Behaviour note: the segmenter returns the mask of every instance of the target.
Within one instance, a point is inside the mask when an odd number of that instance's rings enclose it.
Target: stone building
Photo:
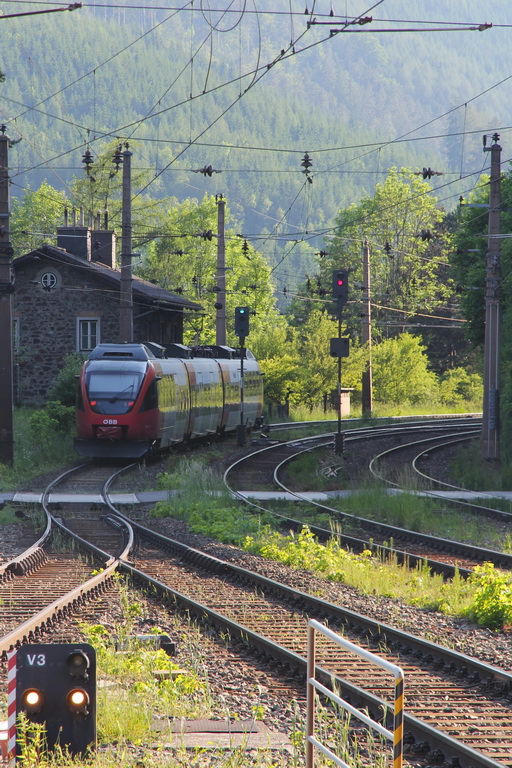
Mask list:
[[[18,404],[39,406],[45,403],[48,390],[62,365],[63,357],[75,351],[86,356],[99,342],[119,342],[120,270],[115,268],[115,232],[108,230],[92,230],[86,226],[58,228],[57,246],[45,245],[14,260],[15,285],[14,300],[14,336],[15,362],[14,379],[15,399]],[[185,312],[197,313],[201,309],[199,305],[134,276],[132,284],[133,298],[133,341],[154,341],[164,346],[170,343],[182,343]]]

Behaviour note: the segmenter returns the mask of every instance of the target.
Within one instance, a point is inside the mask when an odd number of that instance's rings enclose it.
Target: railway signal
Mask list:
[[[349,345],[350,339],[347,337],[342,337],[338,338],[330,338],[330,356],[340,358],[349,356]]]
[[[338,303],[342,305],[346,304],[348,300],[348,270],[344,269],[334,270],[333,274],[332,295],[334,299],[337,299]]]
[[[235,333],[237,336],[245,338],[249,335],[249,317],[250,311],[248,307],[235,307]]]
[[[43,725],[48,748],[52,749],[57,744],[68,749],[72,755],[85,753],[96,741],[96,660],[94,648],[87,644],[34,644],[21,646],[16,652],[16,718],[23,712],[29,721]],[[18,745],[18,754],[22,753],[22,746]]]

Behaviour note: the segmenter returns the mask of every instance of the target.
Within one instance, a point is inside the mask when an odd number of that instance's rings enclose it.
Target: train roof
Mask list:
[[[95,347],[89,355],[88,360],[97,360],[106,359],[147,361],[156,357],[146,345],[138,343],[124,343],[120,344],[108,343],[104,343]]]
[[[154,359],[182,358],[180,359],[201,358],[228,359],[240,359],[241,350],[219,345],[204,346],[191,348],[181,344],[172,344],[165,347],[153,342],[145,342],[143,343],[107,343],[99,344],[89,355],[88,360],[127,360],[146,361]],[[245,349],[245,358],[250,359],[256,359],[250,350]]]

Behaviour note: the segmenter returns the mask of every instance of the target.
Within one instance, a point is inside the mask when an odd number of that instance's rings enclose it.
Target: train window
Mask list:
[[[145,371],[145,364],[136,368],[132,367],[119,370],[92,369],[87,372],[86,379],[86,384],[89,402],[93,411],[108,414],[120,414],[129,412],[133,406],[138,395]]]
[[[157,379],[154,379],[151,383],[147,391],[142,404],[140,408],[140,412],[146,411],[154,409],[158,407],[158,390]]]

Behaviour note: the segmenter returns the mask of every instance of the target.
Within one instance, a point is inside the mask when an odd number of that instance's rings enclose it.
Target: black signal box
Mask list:
[[[48,749],[53,749],[57,744],[74,755],[84,753],[96,745],[96,650],[89,644],[78,643],[74,644],[33,644],[21,646],[16,652],[16,717],[24,713],[29,721],[44,725]],[[17,750],[20,755],[22,750],[18,743]]]
[[[348,269],[333,270],[332,296],[341,305],[347,304],[348,299]]]
[[[237,336],[245,338],[249,335],[249,321],[250,309],[247,307],[235,307],[235,333]]]
[[[349,356],[349,344],[350,340],[347,336],[346,338],[330,338],[330,356],[340,358]]]

